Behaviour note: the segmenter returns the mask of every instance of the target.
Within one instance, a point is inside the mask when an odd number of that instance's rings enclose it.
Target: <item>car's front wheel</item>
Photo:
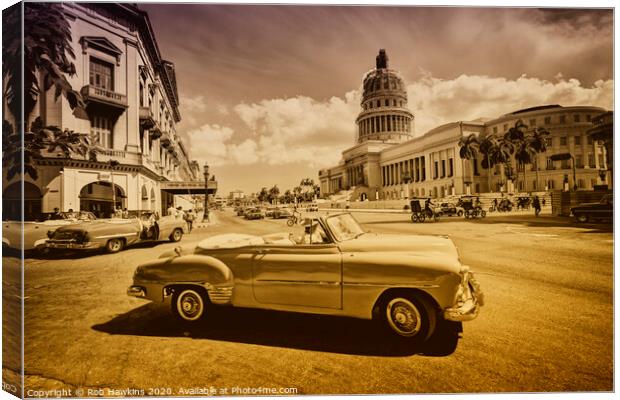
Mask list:
[[[124,242],[123,239],[118,238],[114,238],[107,241],[106,246],[106,251],[109,253],[116,253],[122,250],[124,246]]]
[[[436,313],[432,306],[425,300],[420,297],[413,296],[408,294],[399,294],[390,297],[384,301],[382,309],[382,317],[385,327],[390,332],[392,337],[409,342],[418,344],[424,342],[431,336],[434,331],[436,323]]]
[[[585,214],[581,213],[576,215],[576,220],[581,223],[584,223],[588,222],[588,216]]]
[[[457,215],[458,217],[462,217],[463,216],[463,212],[464,211],[460,210],[457,212]]]
[[[172,299],[171,306],[173,314],[182,321],[194,322],[199,320],[204,315],[207,302],[206,298],[198,290],[190,289],[183,289],[175,293]]]

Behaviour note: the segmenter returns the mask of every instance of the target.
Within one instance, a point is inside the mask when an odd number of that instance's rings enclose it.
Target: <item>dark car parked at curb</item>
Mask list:
[[[261,209],[257,208],[245,211],[245,218],[249,220],[262,219],[264,218],[264,215]]]
[[[599,202],[593,203],[583,203],[571,208],[571,215],[573,215],[578,222],[582,223],[594,220],[608,220],[613,221],[613,195],[609,194],[604,196]]]

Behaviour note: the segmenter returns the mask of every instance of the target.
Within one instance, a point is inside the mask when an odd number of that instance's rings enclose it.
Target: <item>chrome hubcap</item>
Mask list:
[[[386,309],[388,323],[397,334],[408,337],[415,336],[420,331],[422,323],[421,316],[416,306],[409,300],[402,298],[397,298],[390,301]]]
[[[202,298],[195,291],[189,290],[180,295],[177,305],[177,308],[182,317],[187,320],[194,320],[198,319],[202,315],[203,309],[203,305]]]

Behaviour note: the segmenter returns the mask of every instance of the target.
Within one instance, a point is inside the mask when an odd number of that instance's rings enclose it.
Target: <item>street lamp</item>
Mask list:
[[[209,165],[205,162],[204,168],[205,190],[204,212],[203,215],[203,222],[208,222],[209,220],[208,198],[208,189],[209,169]]]
[[[571,159],[573,174],[573,190],[576,191],[577,189],[576,173],[576,169],[575,160],[571,153],[559,153],[561,154],[556,154],[551,156],[550,159],[553,161],[559,161]]]
[[[108,163],[110,167],[111,172],[110,174],[112,190],[113,209],[112,211],[113,215],[116,211],[116,192],[114,182],[113,173],[116,166],[119,165],[119,162],[115,160],[109,160]]]

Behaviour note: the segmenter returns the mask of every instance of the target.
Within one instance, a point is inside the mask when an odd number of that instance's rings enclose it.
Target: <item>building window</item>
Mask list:
[[[384,103],[386,107],[389,106],[389,101],[390,100],[386,99],[385,98]]]
[[[552,147],[553,142],[551,137],[547,137],[546,139],[545,137],[546,146],[548,147]]]
[[[493,128],[493,132],[495,135],[498,131],[498,127],[496,126],[494,127]]]
[[[376,105],[378,107],[380,107],[380,100],[377,100]]]
[[[113,148],[113,140],[112,121],[108,118],[96,115],[91,117],[91,127],[90,131],[92,140],[96,143],[105,148]]]
[[[446,160],[441,160],[441,178],[445,178],[446,174]]]
[[[448,177],[452,177],[454,172],[454,163],[453,158],[450,158],[448,164]]]
[[[591,120],[591,116],[592,115],[588,114],[586,116],[586,121],[590,122]]]
[[[591,136],[587,136],[587,143],[588,145],[592,145],[593,144],[593,140]]]
[[[583,168],[583,162],[582,157],[581,155],[577,155],[576,154],[575,159],[576,168]]]
[[[580,116],[579,114],[575,114],[574,117],[574,122],[579,123],[580,121]]]
[[[437,179],[439,175],[439,165],[438,161],[435,161],[434,164],[434,170],[433,179]]]
[[[604,156],[603,154],[599,154],[598,157],[599,162],[599,166],[600,168],[604,168],[605,167],[605,163]]]
[[[559,123],[566,123],[566,116],[564,115],[560,115],[559,119]]]
[[[503,130],[506,131],[508,130],[508,124],[504,124],[503,126]]]
[[[574,144],[577,145],[581,145],[581,136],[575,136],[574,139]]]
[[[529,121],[530,127],[532,127],[536,126],[536,119],[530,119]]]
[[[596,167],[595,162],[595,158],[593,153],[589,153],[588,156],[588,164],[590,168],[594,168]]]
[[[396,107],[397,105],[397,103],[395,99],[393,101],[393,106]]]
[[[554,182],[551,178],[551,180],[548,180],[547,185],[548,189],[554,189]]]
[[[95,58],[90,58],[89,71],[90,75],[89,80],[90,85],[107,90],[113,91],[113,65],[109,63],[99,60]]]
[[[546,124],[550,124],[551,122],[551,117],[545,117],[544,119],[544,123]]]
[[[569,160],[562,160],[561,163],[561,169],[569,169],[570,167],[570,165]]]
[[[585,180],[583,179],[578,179],[577,184],[578,188],[582,188],[581,189],[585,188]]]
[[[547,169],[555,169],[554,162],[551,158],[547,158]]]
[[[567,137],[565,136],[561,136],[560,139],[560,146],[567,146]]]

